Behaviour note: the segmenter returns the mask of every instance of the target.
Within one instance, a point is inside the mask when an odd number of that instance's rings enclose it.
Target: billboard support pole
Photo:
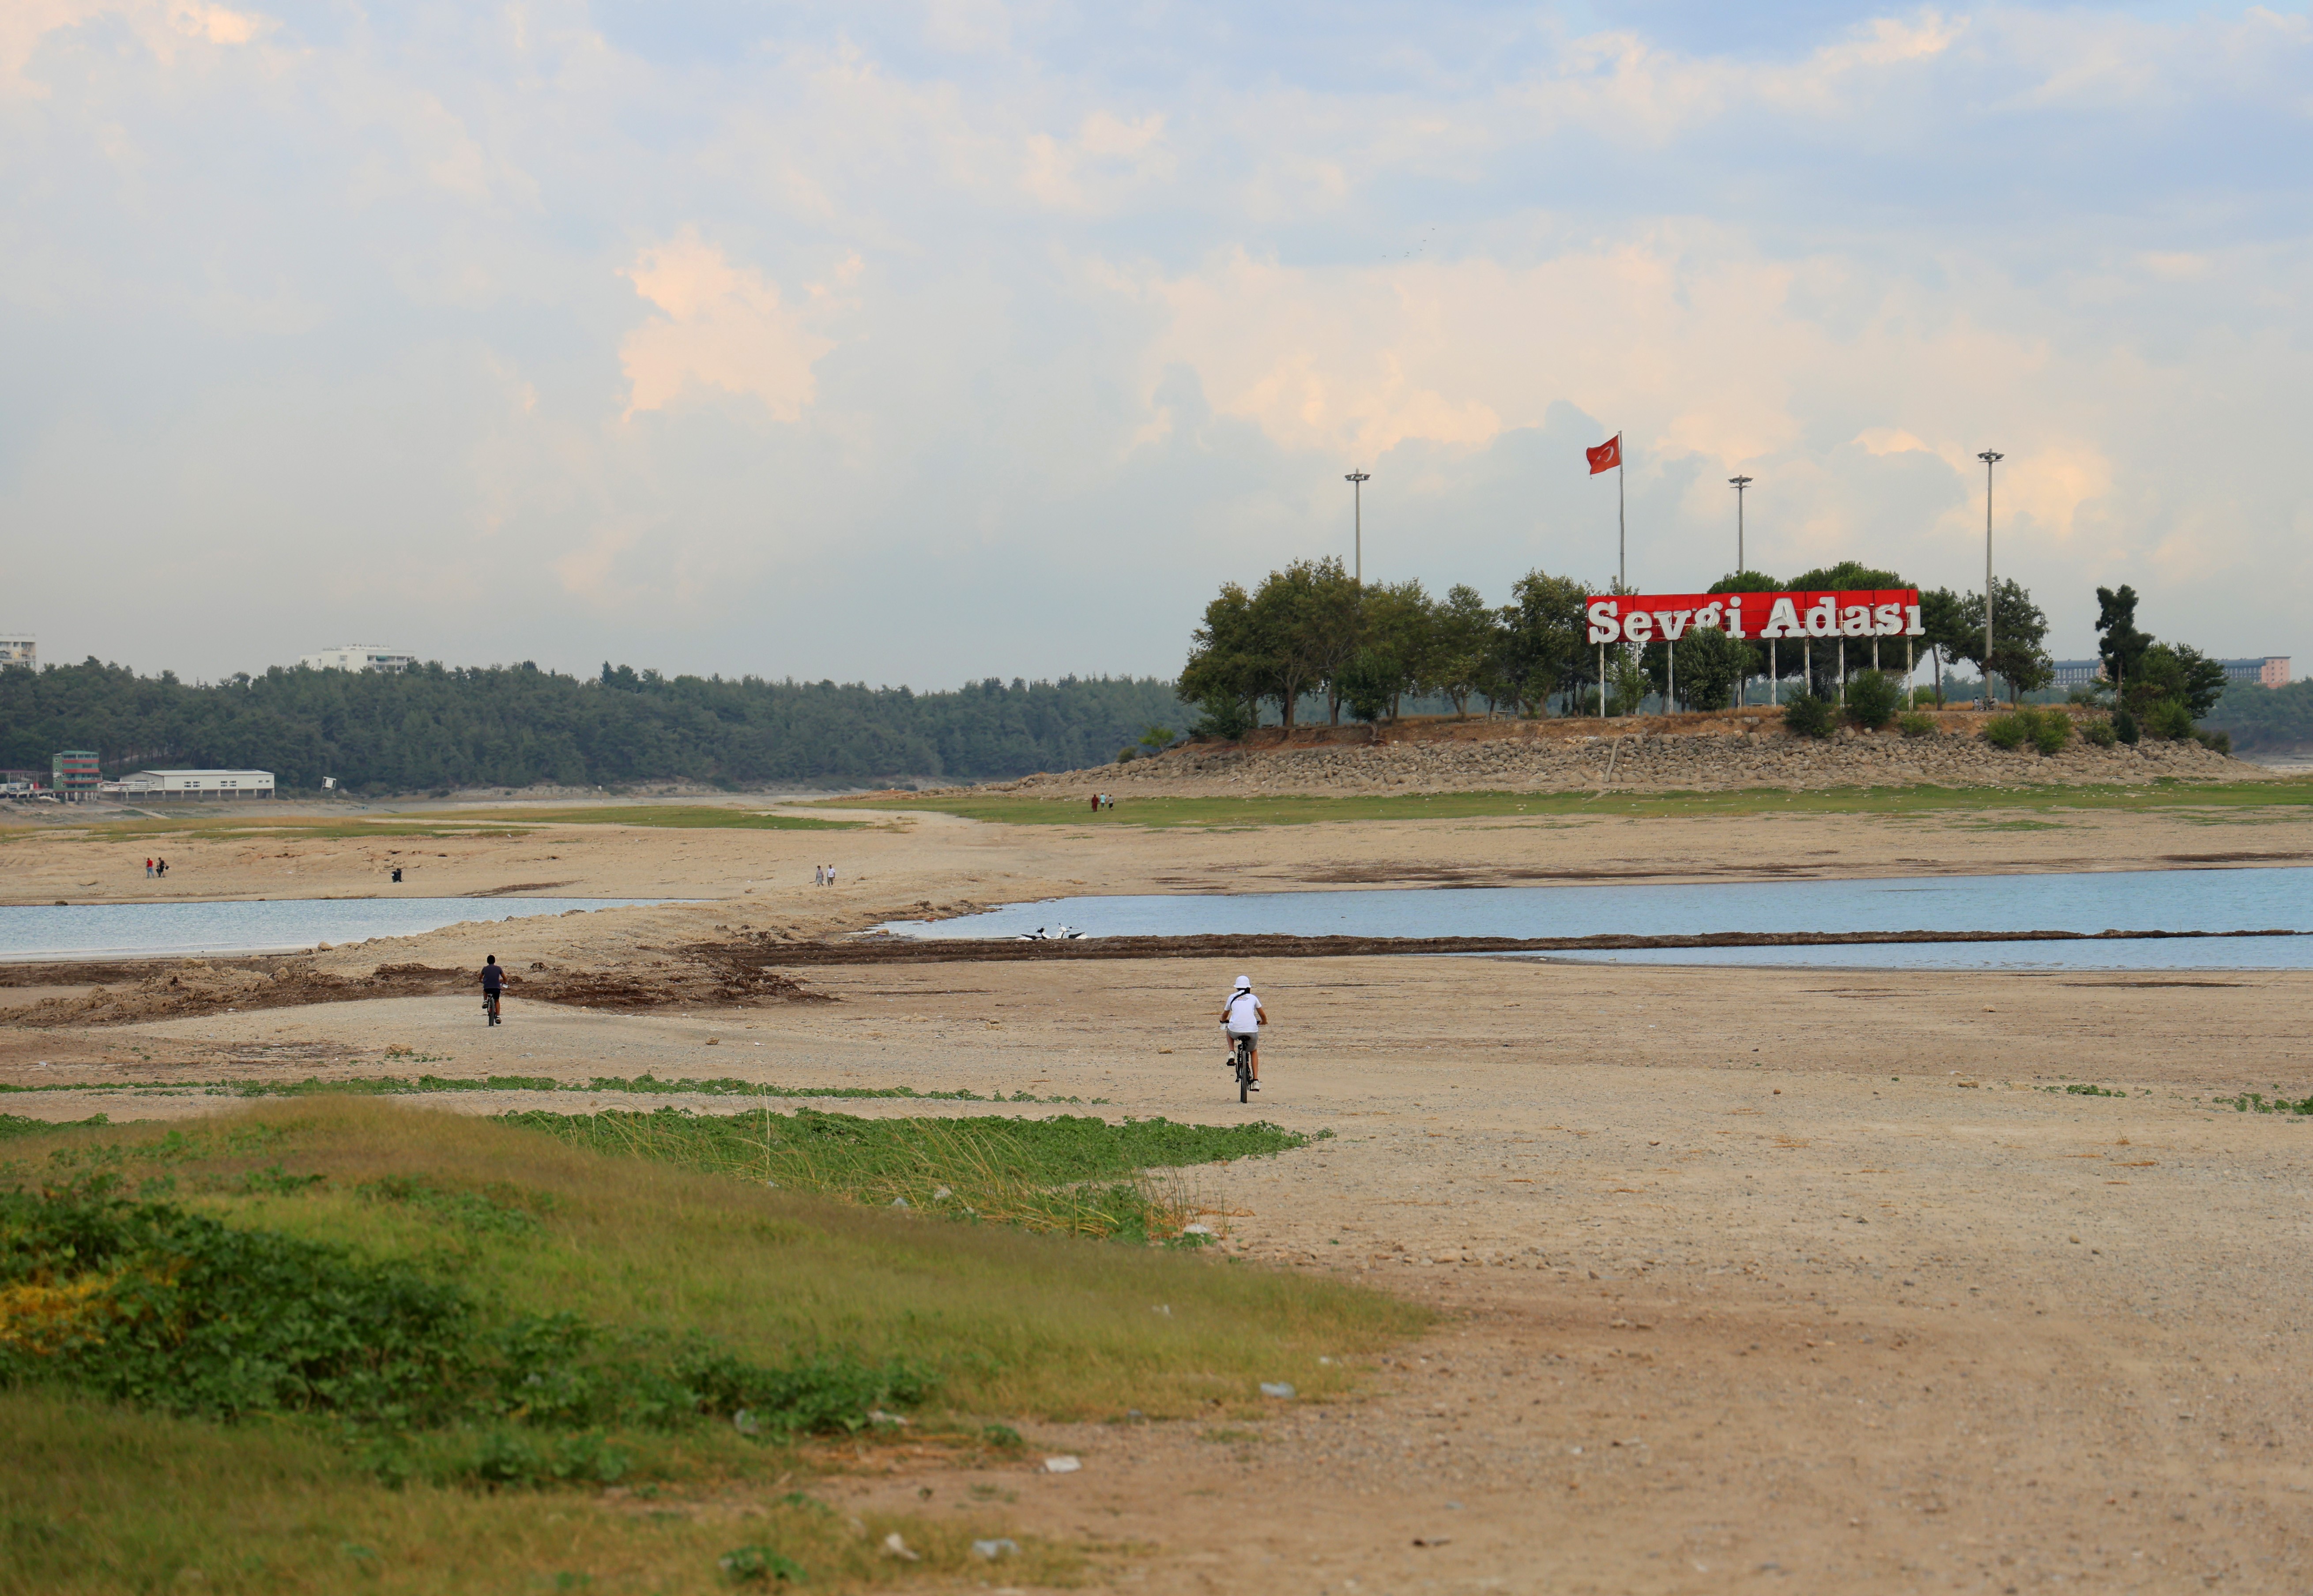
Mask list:
[[[1780,681],[1779,662],[1777,658],[1778,640],[1770,638],[1770,688],[1772,706],[1780,706]]]
[[[1605,649],[1603,644],[1598,648],[1598,715],[1603,720],[1605,716]]]

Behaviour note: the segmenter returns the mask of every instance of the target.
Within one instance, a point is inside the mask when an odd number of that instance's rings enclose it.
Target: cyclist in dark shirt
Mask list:
[[[499,1003],[505,978],[505,971],[497,963],[494,953],[487,956],[480,978],[489,1024],[494,1026],[500,1023]]]

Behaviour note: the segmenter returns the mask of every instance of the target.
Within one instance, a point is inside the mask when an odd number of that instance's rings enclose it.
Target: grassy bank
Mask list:
[[[829,831],[863,829],[872,821],[777,813],[748,808],[683,803],[640,803],[564,809],[536,807],[458,810],[451,812],[298,816],[190,814],[135,817],[71,826],[0,826],[0,838],[64,833],[115,842],[184,837],[207,839],[260,837],[288,839],[476,838],[521,837],[538,828],[558,826],[629,826],[657,829]]]
[[[1054,826],[1245,829],[1263,826],[1404,820],[1498,820],[1545,821],[1604,816],[1684,818],[1776,814],[1944,815],[2035,815],[2067,811],[2205,811],[2226,815],[2261,809],[2295,816],[2313,808],[2313,782],[2294,780],[2201,784],[2165,780],[2127,786],[1971,787],[1918,786],[1644,794],[1520,793],[1497,792],[1326,796],[1200,797],[1119,795],[1115,809],[1093,815],[1083,800],[1008,794],[828,800],[823,804],[900,812],[925,811],[999,823]]]
[[[1000,1466],[1012,1424],[1257,1408],[1260,1381],[1291,1381],[1308,1397],[1342,1390],[1350,1358],[1417,1331],[1421,1312],[1373,1293],[1175,1251],[1031,1232],[991,1208],[972,1223],[883,1204],[883,1191],[957,1172],[1015,1192],[1129,1183],[1153,1162],[1270,1152],[1295,1139],[1264,1129],[941,1122],[941,1136],[801,1115],[747,1147],[735,1123],[629,1115],[514,1124],[402,1109],[373,1099],[284,1102],[182,1128],[92,1125],[13,1136],[0,1149],[0,1592],[161,1589],[197,1567],[205,1590],[728,1589],[721,1557],[752,1546],[741,1566],[805,1568],[815,1589],[889,1576],[876,1544],[895,1529],[922,1557],[909,1579],[996,1573],[968,1545],[1003,1530],[989,1514],[849,1527],[808,1501],[819,1432],[874,1450],[899,1432],[877,1413],[910,1411],[910,1444]],[[1064,1576],[1070,1553],[1025,1543],[1007,1583]],[[791,1473],[805,1493],[759,1519],[734,1520],[717,1502],[772,1502]],[[801,1185],[766,1186],[743,1165],[766,1152]]]

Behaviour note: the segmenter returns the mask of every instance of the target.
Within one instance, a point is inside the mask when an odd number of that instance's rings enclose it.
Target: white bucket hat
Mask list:
[[[1249,974],[1241,974],[1236,978],[1235,989],[1241,990],[1249,989],[1253,984],[1252,979]]]

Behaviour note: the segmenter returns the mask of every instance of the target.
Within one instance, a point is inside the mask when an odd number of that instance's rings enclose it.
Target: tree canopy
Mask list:
[[[149,678],[92,659],[78,666],[0,670],[0,767],[44,769],[60,749],[96,749],[109,775],[150,765],[269,768],[284,789],[317,789],[326,775],[353,792],[414,792],[461,786],[594,785],[680,778],[741,786],[785,782],[855,784],[897,776],[997,778],[1099,764],[1181,708],[1171,684],[1151,680],[1067,678],[1056,682],[987,680],[945,693],[850,684],[673,676],[606,663],[594,680],[521,666],[454,669],[433,663],[400,675],[281,668],[212,685],[186,685],[170,672]]]

